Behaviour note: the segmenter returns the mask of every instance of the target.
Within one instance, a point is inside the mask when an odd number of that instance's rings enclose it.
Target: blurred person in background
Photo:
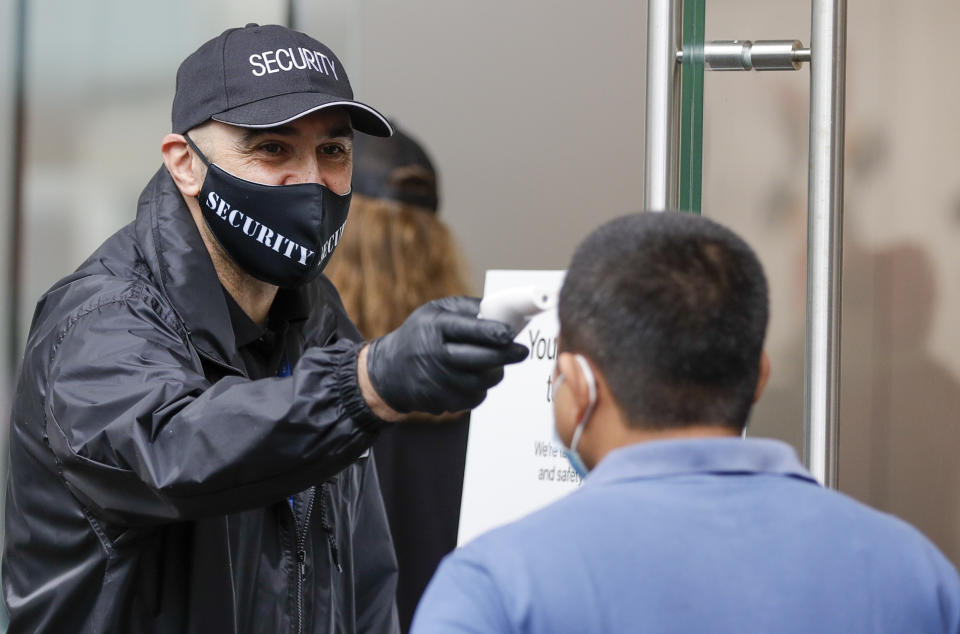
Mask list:
[[[328,275],[338,290],[348,314],[367,340],[395,330],[417,306],[440,297],[466,294],[468,289],[458,248],[447,225],[439,217],[439,188],[437,171],[423,147],[394,124],[394,136],[385,139],[359,134],[354,141],[353,197],[345,234],[328,268]],[[402,631],[407,631],[418,601],[441,559],[456,546],[469,415],[448,417],[442,424],[427,418],[383,431],[374,445],[380,483],[399,566],[397,601]]]
[[[597,228],[577,248],[562,286],[558,307],[560,327],[553,402],[556,431],[573,467],[585,478],[581,488],[538,512],[475,539],[445,558],[418,607],[412,629],[415,634],[604,632],[748,633],[955,634],[960,631],[960,580],[955,569],[928,539],[908,524],[819,485],[785,442],[740,436],[770,374],[764,347],[769,310],[766,276],[753,250],[730,230],[706,218],[682,213],[646,213],[620,217]]]

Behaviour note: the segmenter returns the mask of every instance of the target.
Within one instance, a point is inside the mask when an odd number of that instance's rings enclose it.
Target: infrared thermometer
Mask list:
[[[556,307],[557,303],[557,294],[535,286],[525,286],[507,289],[484,297],[481,302],[478,317],[502,322],[508,324],[515,332],[519,332],[533,316]]]

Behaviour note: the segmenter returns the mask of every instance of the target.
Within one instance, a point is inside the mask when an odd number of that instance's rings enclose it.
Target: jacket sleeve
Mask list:
[[[364,468],[356,523],[353,529],[352,538],[359,547],[355,549],[355,593],[357,604],[357,623],[359,632],[384,633],[399,633],[400,629],[395,597],[398,578],[398,566],[380,490],[373,451]]]
[[[289,377],[254,380],[230,376],[212,384],[201,374],[199,360],[180,332],[154,311],[149,301],[134,297],[103,304],[71,320],[57,336],[48,365],[42,429],[67,486],[98,515],[108,520],[133,525],[157,523],[239,511],[268,504],[329,477],[346,467],[371,445],[383,423],[370,412],[360,394],[356,378],[357,344],[344,340],[328,347],[307,349]]]

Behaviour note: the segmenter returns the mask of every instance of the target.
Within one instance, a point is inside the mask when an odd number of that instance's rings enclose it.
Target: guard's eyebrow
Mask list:
[[[239,141],[239,145],[246,148],[252,147],[258,139],[264,136],[275,136],[294,137],[299,135],[299,131],[294,126],[286,125],[275,126],[277,127],[265,128],[249,128],[244,131]],[[327,136],[329,138],[353,138],[353,130],[351,126],[347,125],[331,131]]]
[[[244,131],[239,141],[240,146],[249,147],[255,144],[258,138],[268,135],[290,137],[297,136],[298,132],[293,126],[283,125],[269,128],[251,128]]]
[[[341,128],[334,130],[329,134],[329,138],[348,138],[352,139],[354,135],[353,128],[348,125]]]

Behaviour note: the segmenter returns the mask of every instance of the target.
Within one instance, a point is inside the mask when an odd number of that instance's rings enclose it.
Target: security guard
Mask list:
[[[56,283],[38,302],[19,379],[12,416],[3,581],[11,632],[396,632],[395,562],[369,447],[383,427],[402,423],[412,412],[443,413],[473,408],[503,376],[503,366],[526,356],[507,325],[476,318],[478,300],[452,297],[421,306],[400,328],[366,345],[345,314],[336,292],[321,271],[341,238],[350,203],[353,133],[390,136],[392,127],[379,112],[354,99],[346,72],[333,51],[306,35],[275,25],[230,29],[199,47],[178,69],[171,133],[162,140],[163,165],[143,190],[135,220],[108,239],[76,272]]]

